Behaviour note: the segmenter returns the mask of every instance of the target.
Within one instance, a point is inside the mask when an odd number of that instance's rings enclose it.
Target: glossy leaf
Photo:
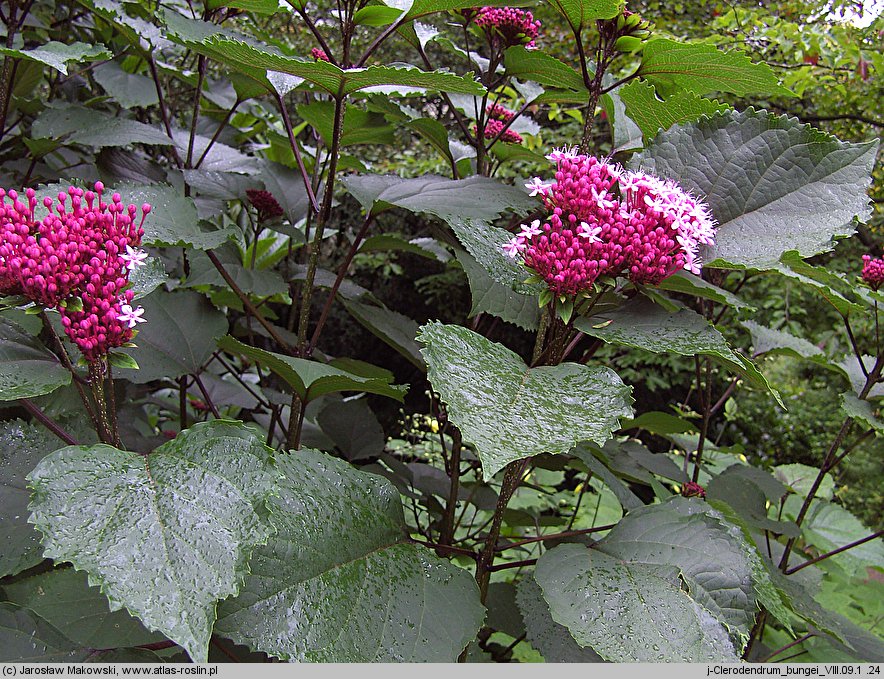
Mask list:
[[[158,104],[158,98],[153,81],[144,75],[130,73],[126,71],[115,61],[109,61],[91,70],[92,74],[98,84],[124,108],[149,107]]]
[[[526,638],[543,656],[546,663],[595,663],[604,662],[602,658],[589,647],[581,647],[572,636],[568,628],[556,622],[550,614],[549,606],[544,599],[540,588],[535,581],[532,574],[518,583],[516,600],[524,618],[526,630]]]
[[[174,379],[183,375],[198,373],[205,362],[209,360],[216,347],[215,340],[227,332],[228,324],[226,316],[211,305],[203,296],[191,291],[182,290],[170,292],[160,289],[139,300],[139,304],[144,308],[144,317],[148,321],[139,326],[139,332],[134,341],[137,347],[125,349],[126,353],[137,362],[139,369],[115,371],[115,377],[122,377],[139,384],[162,379]]]
[[[489,313],[526,330],[534,330],[537,326],[540,315],[536,297],[532,295],[521,294],[491,278],[485,268],[481,265],[467,252],[459,251],[457,257],[467,275],[472,296],[472,305],[469,316],[471,318],[481,313]]]
[[[56,356],[47,350],[39,340],[25,332],[20,326],[4,318],[0,318],[0,402],[33,397],[49,393],[62,386],[69,384],[71,380],[71,374],[60,362]]]
[[[541,453],[567,453],[579,440],[592,440],[601,446],[619,426],[618,418],[632,416],[630,390],[611,369],[569,363],[553,366],[530,368],[512,351],[465,328],[437,323],[424,325],[417,339],[426,345],[422,352],[427,363],[430,382],[447,406],[449,419],[461,429],[464,439],[475,444],[486,481],[510,462]]]
[[[221,603],[217,633],[285,660],[305,662],[452,662],[475,635],[485,615],[475,583],[467,572],[407,541],[400,497],[393,485],[381,477],[359,471],[344,462],[318,452],[304,449],[281,456],[278,463],[285,476],[268,504],[277,534],[251,558],[251,572],[239,597]]]
[[[877,432],[884,431],[884,422],[876,414],[872,404],[867,401],[859,399],[853,394],[849,392],[845,392],[840,395],[841,405],[843,411],[849,416],[861,422],[865,426],[872,428]]]
[[[172,145],[173,141],[160,129],[135,120],[79,106],[70,106],[62,108],[46,108],[33,122],[31,132],[35,138],[45,138],[60,139],[67,143],[75,143],[90,147],[128,146],[132,144],[163,145]]]
[[[721,516],[701,500],[675,497],[665,503],[634,509],[604,538],[596,545],[596,549],[627,562],[675,566],[686,580],[691,596],[730,630],[734,638],[740,639],[740,650],[747,641],[758,609],[755,585],[756,579],[770,596],[776,596],[759,558],[745,542],[739,529],[726,523]]]
[[[12,603],[0,602],[0,661],[29,663],[44,662],[82,662],[91,652],[82,650],[55,628],[33,612]]]
[[[575,91],[585,94],[587,90],[580,72],[552,56],[538,50],[529,50],[519,45],[508,49],[505,55],[506,72],[511,77],[535,82],[541,85]]]
[[[537,203],[525,191],[490,178],[476,175],[463,180],[453,180],[433,175],[410,179],[405,179],[390,175],[360,175],[343,178],[342,182],[350,193],[357,199],[366,211],[375,214],[391,207],[400,207],[410,211],[428,213],[447,221],[458,219],[491,220],[508,210],[526,212],[537,207]]]
[[[69,568],[42,573],[4,586],[4,591],[8,600],[32,611],[51,624],[66,637],[82,648],[100,649],[119,648],[153,643],[165,640],[162,635],[150,632],[124,610],[110,611],[108,600],[97,587],[89,587],[86,574]]]
[[[271,454],[254,432],[239,423],[217,420],[188,429],[147,456],[121,451],[106,445],[66,447],[43,459],[27,478],[33,490],[30,521],[42,532],[45,555],[88,572],[90,584],[99,585],[114,611],[125,606],[150,629],[158,630],[183,647],[195,662],[205,662],[217,601],[238,592],[252,548],[266,540],[271,531],[262,517],[262,504],[270,492],[277,473],[272,469]]]
[[[712,284],[700,277],[686,271],[680,271],[665,279],[657,286],[659,289],[687,294],[730,306],[736,309],[743,309],[754,311],[755,307],[728,291]]]
[[[36,48],[24,49],[16,49],[9,47],[0,47],[0,55],[41,63],[58,71],[64,75],[68,74],[67,65],[72,62],[79,62],[93,61],[112,58],[112,54],[102,45],[91,45],[80,42],[75,42],[68,44],[55,41],[51,41]]]
[[[763,94],[792,95],[789,90],[781,86],[770,68],[765,63],[753,63],[745,56],[737,52],[725,52],[709,44],[686,44],[663,38],[657,38],[649,41],[643,48],[642,61],[639,72],[644,79],[667,85],[674,85],[700,95],[712,92],[727,92],[739,95]]]
[[[760,387],[777,395],[751,361],[735,353],[718,330],[698,313],[686,308],[679,309],[676,313],[671,313],[646,299],[637,299],[613,311],[602,313],[591,318],[580,318],[575,321],[575,327],[589,335],[597,337],[609,343],[624,345],[657,353],[671,353],[687,356],[704,355],[709,356],[750,380]],[[607,321],[611,322],[601,327],[597,327]]]
[[[346,371],[325,363],[287,356],[243,344],[229,335],[218,341],[218,346],[225,350],[246,356],[260,363],[281,377],[295,392],[305,404],[325,394],[346,391],[368,392],[390,397],[402,401],[408,386],[391,384],[392,376],[386,377],[365,376]]]
[[[751,110],[718,114],[693,125],[678,127],[657,136],[634,162],[646,170],[674,181],[706,200],[719,224],[715,245],[706,249],[702,256],[707,265],[726,265],[762,269],[777,268],[781,254],[795,249],[804,257],[832,249],[832,237],[852,234],[854,216],[863,219],[869,214],[866,194],[878,142],[846,143],[788,117]]]
[[[567,20],[573,31],[579,34],[582,28],[592,24],[598,19],[610,19],[619,14],[624,3],[623,0],[552,0],[551,5]]]
[[[404,357],[424,372],[426,367],[420,352],[420,347],[415,338],[418,332],[419,326],[415,321],[404,315],[384,307],[348,299],[344,299],[343,304],[346,309],[356,320],[373,334],[393,348]]]
[[[724,627],[706,610],[679,587],[677,570],[670,567],[625,563],[603,553],[580,545],[564,544],[547,551],[538,560],[535,575],[555,621],[566,626],[579,645],[590,647],[606,660],[617,662],[737,662],[738,657]]]

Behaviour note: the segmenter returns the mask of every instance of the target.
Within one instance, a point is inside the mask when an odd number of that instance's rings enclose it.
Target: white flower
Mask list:
[[[555,149],[545,157],[550,161],[555,162],[566,159],[571,160],[577,159],[580,155],[578,152],[578,147],[564,147],[560,149]]]
[[[148,253],[139,249],[134,249],[127,244],[126,249],[127,253],[119,256],[126,263],[127,269],[131,270],[141,266],[145,266]]]
[[[137,323],[144,323],[148,320],[141,318],[145,310],[140,306],[134,309],[131,305],[127,304],[121,305],[121,312],[118,316],[118,320],[122,322],[127,323],[129,328],[134,328]]]
[[[525,249],[525,243],[524,236],[519,235],[514,237],[508,242],[501,247],[511,258],[515,258],[521,251]]]
[[[540,227],[540,219],[532,221],[530,225],[521,225],[521,231],[520,236],[527,240],[542,234],[542,230]]]
[[[589,238],[591,242],[600,242],[601,240],[598,236],[603,228],[599,225],[592,227],[586,222],[581,222],[578,228],[578,236],[584,238]]]
[[[538,177],[535,177],[528,183],[524,185],[530,192],[530,196],[534,197],[540,194],[544,194],[553,184],[553,182],[545,183]]]

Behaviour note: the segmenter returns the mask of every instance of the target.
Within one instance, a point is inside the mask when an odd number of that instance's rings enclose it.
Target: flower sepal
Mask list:
[[[574,308],[574,298],[558,298],[556,305],[556,313],[563,323],[568,324],[573,316]]]
[[[69,312],[79,312],[83,310],[83,303],[82,299],[78,296],[72,296],[62,301],[59,306],[63,308]]]
[[[548,287],[540,292],[538,300],[538,307],[542,308],[548,305],[553,299],[553,295],[552,291]]]

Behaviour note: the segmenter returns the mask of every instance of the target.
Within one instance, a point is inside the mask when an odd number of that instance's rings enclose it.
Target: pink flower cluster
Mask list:
[[[50,196],[42,200],[48,214],[40,220],[36,215],[37,201],[34,189],[26,189],[24,203],[16,191],[0,189],[0,295],[22,295],[41,306],[58,309],[64,330],[88,360],[92,361],[131,340],[134,326],[142,321],[143,309],[131,307],[134,292],[129,287],[129,270],[144,264],[147,254],[137,249],[143,234],[143,221],[152,208],[144,203],[140,223],[136,225],[137,207],[122,205],[120,194],[113,194],[111,204],[102,201],[103,183],[97,182],[94,192],[70,187],[67,193],[58,193],[56,205]]]
[[[878,290],[884,282],[884,259],[879,258],[875,259],[868,255],[863,255],[862,259],[864,264],[861,275],[863,280],[874,290]]]
[[[528,50],[536,47],[534,40],[537,36],[542,23],[535,19],[530,11],[509,7],[487,7],[482,7],[475,19],[475,24],[483,29],[494,47],[501,49],[516,45],[524,45]]]
[[[500,120],[492,118],[485,122],[484,137],[490,140],[494,139],[503,131],[500,137],[500,141],[517,144],[521,144],[524,140],[521,135],[510,129],[504,130],[505,123]],[[474,125],[472,130],[475,134],[478,130],[478,126]]]
[[[682,486],[681,493],[682,497],[695,497],[706,498],[706,491],[704,487],[697,483],[692,481],[688,481]]]
[[[318,48],[311,48],[311,55],[315,61],[319,61],[330,62],[330,60],[326,53],[322,49]]]
[[[642,172],[630,172],[599,159],[562,149],[547,156],[558,165],[554,181],[547,183],[536,177],[527,185],[532,195],[540,196],[550,213],[546,221],[523,225],[520,232],[503,249],[512,257],[522,256],[526,266],[536,272],[556,295],[573,295],[590,288],[598,277],[604,275],[624,275],[636,283],[656,285],[680,269],[699,273],[698,247],[714,242],[715,222],[705,204],[673,183]]]
[[[486,115],[491,119],[499,120],[504,123],[510,122],[515,116],[515,112],[510,110],[498,103],[488,104],[486,108]]]

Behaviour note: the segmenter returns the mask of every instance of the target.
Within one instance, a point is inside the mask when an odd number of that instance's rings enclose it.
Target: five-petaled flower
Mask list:
[[[148,253],[140,249],[136,249],[127,244],[126,247],[126,254],[121,254],[120,257],[126,264],[127,269],[132,270],[140,266],[146,266],[146,260],[148,257]]]
[[[141,317],[144,313],[144,308],[140,306],[134,308],[129,304],[123,304],[120,308],[120,313],[117,317],[120,322],[128,323],[128,328],[134,328],[137,323],[143,323],[148,321]]]

